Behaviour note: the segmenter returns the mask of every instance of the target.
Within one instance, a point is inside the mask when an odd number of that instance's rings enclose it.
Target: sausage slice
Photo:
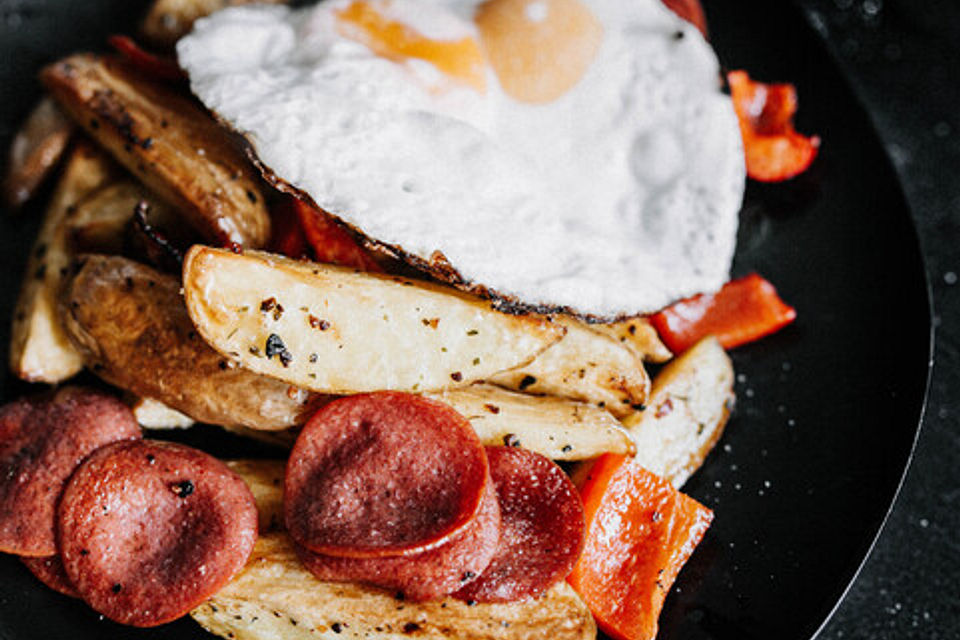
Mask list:
[[[114,444],[100,449],[79,467],[64,491],[58,513],[58,533],[65,572],[84,600],[97,611],[117,622],[142,627],[158,625],[181,617],[213,594],[244,566],[257,539],[257,514],[254,498],[244,481],[218,460],[202,452],[182,445],[153,441],[135,441]]]
[[[314,553],[296,544],[298,554],[304,566],[320,580],[329,581],[362,582],[394,591],[411,601],[421,601],[437,599],[454,592],[478,577],[488,566],[496,551],[500,534],[500,513],[493,484],[488,482],[480,512],[462,533],[440,546],[416,555],[369,558],[343,558]]]
[[[419,554],[440,546],[460,533],[477,516],[489,476],[485,450],[467,420],[447,405],[415,395],[396,392],[377,392],[344,397],[323,407],[309,421],[298,438],[288,461],[285,483],[285,522],[292,538],[308,550],[328,556],[362,558]]]
[[[74,387],[65,387],[55,393],[17,400],[0,408],[0,551],[24,556],[47,557],[57,554],[54,532],[56,503],[69,477],[85,458],[100,447],[118,440],[141,438],[141,431],[129,408],[114,397],[96,391]]]
[[[466,601],[489,602],[508,602],[537,596],[570,573],[581,552],[584,542],[584,519],[583,506],[577,490],[566,474],[552,461],[532,451],[508,447],[487,447],[487,454],[501,512],[502,530],[496,555],[481,576],[453,595]]]
[[[81,597],[66,574],[60,556],[55,555],[46,557],[20,557],[21,561],[32,574],[46,586],[62,594],[75,598]]]

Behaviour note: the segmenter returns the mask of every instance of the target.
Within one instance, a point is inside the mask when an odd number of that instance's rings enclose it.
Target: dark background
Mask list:
[[[928,406],[913,461],[886,526],[858,579],[818,639],[870,638],[875,640],[960,638],[960,427],[960,283],[960,65],[960,2],[944,0],[796,0],[813,26],[817,29],[868,110],[900,178],[919,233],[933,295],[936,346]],[[891,305],[896,305],[896,291],[889,291]]]

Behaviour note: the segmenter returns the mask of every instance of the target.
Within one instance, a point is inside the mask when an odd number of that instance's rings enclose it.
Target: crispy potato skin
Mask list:
[[[67,118],[53,100],[45,96],[32,111],[16,134],[10,147],[7,165],[7,171],[0,188],[3,200],[9,208],[17,208],[33,197],[44,179],[58,163],[66,150],[70,137],[74,130],[74,123]]]
[[[503,604],[476,604],[472,606],[455,599],[417,603],[399,601],[386,591],[357,584],[320,582],[304,569],[297,558],[284,532],[261,535],[247,566],[230,583],[208,601],[191,612],[191,616],[207,630],[222,637],[240,640],[303,640],[319,638],[332,640],[345,631],[352,637],[386,640],[409,637],[437,640],[530,640],[548,638],[552,640],[588,640],[596,637],[596,625],[586,605],[566,582],[559,582],[539,598]]]
[[[91,54],[76,54],[47,67],[41,73],[41,79],[66,112],[121,163],[159,196],[182,213],[205,238],[222,245],[263,246],[270,237],[270,220],[254,171],[228,134],[205,112],[188,99],[167,86],[145,80],[116,58]]]
[[[632,317],[607,323],[591,324],[591,328],[616,340],[632,351],[645,362],[664,363],[670,360],[674,356],[660,339],[656,330],[646,317]]]
[[[393,276],[353,271],[342,267],[291,260],[278,255],[249,251],[242,254],[196,245],[188,253],[184,262],[184,295],[191,318],[208,344],[248,369],[321,393],[344,394],[381,390],[416,392],[463,386],[510,367],[528,362],[563,335],[565,329],[541,317],[508,315],[492,310],[490,303],[440,285]]]
[[[734,374],[731,361],[716,339],[708,336],[665,366],[654,380],[647,408],[624,419],[624,425],[637,444],[637,460],[642,466],[668,480],[678,488],[698,469],[721,436],[734,404]]]
[[[156,399],[200,422],[267,430],[283,429],[304,422],[319,399],[285,384],[233,366],[202,341],[190,321],[179,292],[180,284],[176,279],[124,258],[92,255],[84,257],[77,273],[67,282],[61,306],[61,315],[68,334],[83,355],[86,363],[100,377],[131,393]]]
[[[62,328],[57,311],[57,297],[72,257],[66,222],[77,205],[105,184],[115,180],[119,170],[110,159],[92,145],[81,141],[70,151],[62,174],[53,194],[27,264],[12,323],[9,363],[14,374],[27,381],[57,384],[79,372],[82,367],[82,358]]]
[[[155,0],[148,11],[141,26],[141,32],[145,38],[155,46],[169,48],[190,31],[195,21],[200,18],[226,7],[247,4],[254,2],[276,4],[286,4],[286,0]]]

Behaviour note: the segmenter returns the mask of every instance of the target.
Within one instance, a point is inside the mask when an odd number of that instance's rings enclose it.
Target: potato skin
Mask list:
[[[129,392],[158,400],[200,422],[264,430],[282,429],[305,422],[322,398],[234,366],[204,343],[193,327],[183,303],[178,280],[125,258],[91,255],[81,258],[76,273],[67,281],[60,309],[63,324],[88,366],[101,378]]]
[[[76,54],[46,67],[41,73],[41,79],[64,110],[124,166],[160,197],[180,212],[206,238],[221,245],[262,246],[270,239],[270,219],[254,172],[241,150],[211,116],[186,97],[168,86],[147,80],[116,58],[91,54]]]

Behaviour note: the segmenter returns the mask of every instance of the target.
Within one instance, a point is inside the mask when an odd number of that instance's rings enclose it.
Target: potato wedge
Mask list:
[[[428,397],[448,404],[468,419],[484,444],[520,446],[557,460],[580,460],[594,457],[606,452],[621,453],[634,453],[633,442],[615,418],[608,412],[591,405],[562,398],[515,393],[494,385],[479,383],[468,387],[423,394]]]
[[[184,429],[192,426],[196,423],[192,418],[171,408],[159,401],[150,398],[134,397],[130,403],[135,419],[143,428],[160,430],[173,429]]]
[[[626,416],[645,402],[651,383],[640,358],[613,339],[595,331],[583,323],[568,317],[557,317],[554,321],[566,328],[566,334],[559,342],[545,351],[529,364],[496,374],[489,381],[498,385],[532,394],[544,394],[570,398],[596,405],[609,411],[617,417]]]
[[[234,244],[250,247],[262,246],[269,239],[270,221],[253,169],[241,150],[209,114],[172,89],[139,77],[118,59],[90,54],[77,54],[45,68],[41,73],[41,79],[64,109],[120,162],[161,198],[183,214],[204,237],[223,245]]]
[[[19,207],[32,198],[45,178],[58,163],[65,151],[70,138],[75,128],[73,122],[65,115],[51,98],[45,96],[33,109],[16,134],[10,147],[6,172],[0,190],[6,205],[12,208]]]
[[[137,395],[156,399],[200,422],[267,430],[282,429],[304,422],[321,399],[277,381],[234,366],[205,344],[196,333],[183,305],[178,280],[125,258],[91,255],[85,257],[77,273],[67,282],[61,307],[64,327],[94,373],[121,388]]]
[[[591,324],[590,327],[618,341],[632,351],[645,362],[664,363],[670,360],[674,356],[660,339],[656,330],[646,317],[635,317],[608,323]]]
[[[246,482],[252,493],[257,505],[259,531],[261,535],[271,532],[284,530],[283,519],[283,491],[286,463],[280,460],[259,460],[247,459],[226,461],[226,465],[241,477]]]
[[[154,0],[143,21],[140,31],[149,42],[158,47],[171,47],[183,36],[190,32],[195,21],[200,18],[226,7],[253,3],[285,4],[286,0]]]
[[[201,335],[213,348],[249,369],[311,390],[340,394],[387,389],[418,392],[465,385],[526,362],[561,337],[563,328],[542,318],[508,315],[492,310],[490,303],[442,286],[391,276],[358,272],[339,267],[292,260],[261,252],[238,253],[195,245],[184,261],[184,293],[189,313]]]
[[[539,598],[504,604],[468,604],[454,599],[421,603],[399,601],[386,591],[355,584],[320,582],[302,567],[284,533],[270,533],[260,537],[246,567],[227,586],[189,614],[205,629],[222,637],[240,640],[281,640],[359,638],[374,640],[397,640],[410,637],[442,640],[588,640],[596,637],[595,622],[585,604],[566,582],[559,582]]]
[[[623,423],[636,442],[638,462],[647,469],[667,479],[678,488],[700,467],[709,452],[720,438],[733,406],[734,396],[733,390],[734,374],[730,359],[715,338],[709,337],[702,340],[666,366],[655,378],[647,408],[626,418]]]
[[[15,308],[11,332],[10,366],[13,373],[24,380],[56,384],[76,374],[82,367],[82,359],[61,326],[57,311],[57,295],[71,259],[65,221],[72,209],[84,198],[108,181],[113,180],[118,170],[110,159],[88,143],[78,143],[69,154],[63,173],[52,196],[28,262],[23,282]]]

